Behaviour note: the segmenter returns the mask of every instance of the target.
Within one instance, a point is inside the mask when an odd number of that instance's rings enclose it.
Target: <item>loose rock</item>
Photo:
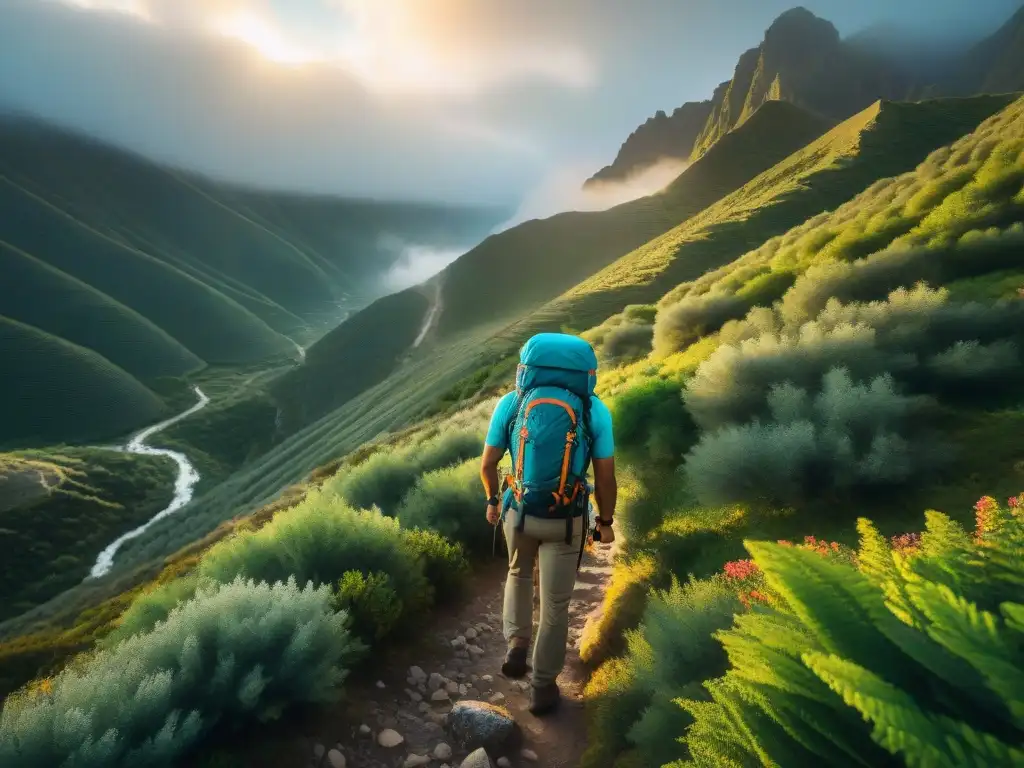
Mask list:
[[[444,677],[437,672],[430,674],[428,686],[431,691],[437,690],[445,685],[446,681]]]
[[[389,748],[393,748],[398,746],[404,742],[404,737],[396,731],[390,728],[389,728],[382,731],[378,737],[378,742],[382,747]]]
[[[453,752],[451,746],[444,742],[440,742],[435,748],[433,752],[434,759],[445,761],[451,759]]]
[[[537,753],[530,749],[523,749],[521,753],[522,758],[529,762],[535,762],[539,759]]]
[[[492,768],[493,764],[485,749],[480,748],[468,755],[461,764],[460,768]]]
[[[512,768],[511,761],[506,757],[500,757],[497,761],[498,768]]]
[[[450,694],[457,694],[459,691],[459,685],[454,682],[449,682],[445,687],[446,691]]]
[[[505,695],[500,692],[496,692],[490,697],[489,702],[494,705],[502,705],[505,703],[506,699]]]
[[[435,702],[439,702],[448,701],[450,697],[446,689],[437,689],[431,696],[431,700]]]
[[[426,674],[422,668],[418,666],[412,666],[409,670],[409,676],[414,679],[417,684],[420,683],[426,682],[428,678]]]
[[[456,702],[446,721],[448,732],[458,748],[469,751],[482,747],[493,753],[500,753],[520,744],[521,734],[519,727],[507,709],[495,705],[477,701]]]
[[[467,649],[470,655],[479,657],[485,654],[485,651],[477,645],[468,645]]]
[[[408,756],[403,764],[403,768],[419,768],[430,764],[431,760],[430,756],[412,754]]]
[[[473,628],[468,628],[465,633],[466,640],[473,640],[477,638],[478,634],[477,630]]]
[[[420,702],[423,700],[423,696],[419,692],[407,689],[406,692],[410,699],[414,702]]]
[[[386,688],[385,682],[381,681],[377,681],[376,686],[378,689],[382,689]]]
[[[320,761],[323,757],[326,751],[325,745],[317,743],[313,748],[313,755],[315,760]]]
[[[332,749],[327,753],[327,758],[332,768],[346,768],[347,762],[345,757],[338,749]]]
[[[492,683],[494,679],[492,675],[488,674],[485,674],[480,678],[483,682],[488,683]]]
[[[364,736],[368,736],[371,734],[371,730],[370,726],[366,724],[362,724],[359,728],[360,735]]]

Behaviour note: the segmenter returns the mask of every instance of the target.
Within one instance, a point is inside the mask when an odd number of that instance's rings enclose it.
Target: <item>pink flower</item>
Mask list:
[[[744,560],[732,561],[725,564],[724,571],[727,578],[735,580],[745,580],[757,575],[760,573],[760,568],[751,559]]]

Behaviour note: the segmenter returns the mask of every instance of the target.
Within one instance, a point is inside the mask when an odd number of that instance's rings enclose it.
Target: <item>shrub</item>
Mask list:
[[[603,357],[607,360],[618,363],[630,362],[646,356],[650,353],[652,347],[653,329],[652,325],[626,322],[609,331],[605,337],[604,345],[601,349]]]
[[[979,524],[973,539],[949,518],[934,512],[926,514],[926,531],[912,555],[892,548],[865,519],[859,522],[861,541],[857,567],[827,560],[811,552],[778,544],[748,543],[747,547],[777,600],[737,618],[733,628],[719,634],[732,667],[724,677],[705,683],[713,701],[683,700],[682,706],[695,720],[685,735],[692,766],[751,765],[1015,765],[1024,761],[1024,713],[1020,706],[1024,664],[1020,651],[1024,620],[1024,519],[1018,510],[984,499],[978,504]]]
[[[422,539],[411,539],[395,520],[374,511],[355,511],[342,500],[323,491],[311,491],[303,502],[287,512],[279,515],[258,531],[240,533],[215,545],[201,559],[194,576],[174,581],[138,597],[124,615],[110,642],[116,642],[136,632],[148,630],[200,585],[229,583],[239,576],[273,583],[295,578],[298,583],[335,586],[348,571],[358,571],[366,575],[377,573],[387,574],[408,618],[427,609],[433,601],[433,588],[425,575],[424,552],[416,548]]]
[[[336,592],[336,607],[346,612],[352,619],[351,629],[354,634],[371,645],[375,641],[380,641],[389,635],[398,623],[403,613],[403,604],[391,584],[391,578],[385,573],[372,573],[366,576],[360,571],[348,571],[343,575]]]
[[[653,343],[655,354],[662,356],[683,351],[703,336],[717,331],[729,320],[741,317],[748,311],[749,303],[732,294],[716,292],[695,296],[689,296],[672,305],[659,309],[655,323]]]
[[[480,556],[491,551],[494,531],[486,522],[480,488],[478,461],[470,461],[458,466],[439,470],[425,474],[404,500],[397,513],[397,517],[406,528],[421,528],[436,531],[447,538],[464,544],[470,554]]]
[[[631,387],[616,397],[610,404],[614,416],[617,450],[639,461],[651,461],[661,464],[675,464],[696,438],[696,428],[681,399],[682,383],[669,379],[651,378]]]
[[[362,463],[344,472],[328,486],[328,490],[336,493],[354,507],[361,509],[369,509],[376,507],[386,514],[393,515],[405,494],[414,486],[420,474],[420,468],[401,453],[392,449],[378,452]]]
[[[430,438],[399,449],[394,448],[377,453],[362,463],[342,473],[328,485],[327,490],[339,495],[357,508],[369,509],[375,506],[388,515],[394,515],[403,498],[414,486],[423,473],[460,463],[481,453],[484,440],[478,430],[448,429]]]
[[[660,766],[686,755],[676,737],[690,724],[687,715],[674,701],[682,695],[697,695],[702,681],[723,674],[727,667],[725,653],[714,634],[732,625],[733,615],[742,608],[737,592],[728,579],[718,576],[704,580],[693,580],[681,585],[676,580],[668,591],[654,593],[648,602],[642,626],[629,635],[627,657],[634,674],[633,686],[644,693],[645,707],[634,711],[634,716],[619,722],[618,728],[629,726],[628,740],[636,746],[641,765]]]
[[[436,602],[449,601],[458,596],[464,589],[470,575],[470,566],[465,557],[463,547],[459,544],[451,542],[436,532],[418,529],[404,530],[406,540],[413,552],[422,558],[425,578],[433,586]]]
[[[239,580],[215,589],[201,589],[193,598],[176,608],[148,633],[138,634],[109,649],[98,651],[76,662],[32,692],[22,692],[9,697],[0,716],[0,764],[10,768],[62,765],[84,768],[115,766],[166,766],[174,764],[212,727],[273,718],[294,703],[330,701],[335,696],[361,646],[348,635],[346,615],[332,611],[329,587],[299,589],[293,580],[272,586]]]
[[[365,574],[384,573],[390,576],[396,592],[409,612],[416,613],[428,607],[432,599],[432,589],[424,577],[422,565],[406,541],[398,522],[375,511],[354,510],[339,498],[320,492],[311,492],[304,502],[286,514],[280,515],[257,532],[239,534],[211,549],[201,561],[198,570],[200,576],[225,584],[239,575],[272,583],[294,577],[298,583],[337,584],[346,572],[356,570]]]
[[[704,436],[686,457],[685,470],[691,488],[702,503],[710,505],[757,499],[772,503],[793,503],[834,491],[850,491],[903,483],[916,474],[933,468],[938,458],[935,448],[908,439],[920,431],[914,423],[929,401],[897,394],[890,376],[877,377],[867,385],[855,384],[845,369],[836,369],[823,376],[820,393],[812,397],[806,390],[787,384],[773,386],[766,399],[772,421],[729,426]]]

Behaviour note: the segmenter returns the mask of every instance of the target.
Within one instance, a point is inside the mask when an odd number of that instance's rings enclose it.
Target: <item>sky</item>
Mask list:
[[[739,53],[757,44],[774,17],[794,4],[794,0],[0,0],[0,106],[28,111],[170,163],[229,180],[265,187],[367,197],[511,204],[562,187],[569,189],[612,159],[626,135],[658,109],[670,111],[685,101],[707,99],[718,83],[729,78]],[[878,22],[912,25],[926,34],[984,35],[1014,13],[1022,0],[804,0],[805,7],[834,22],[844,36]]]

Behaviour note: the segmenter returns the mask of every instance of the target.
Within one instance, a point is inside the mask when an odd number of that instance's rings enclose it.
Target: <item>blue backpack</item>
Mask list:
[[[517,401],[508,428],[508,443],[513,465],[513,474],[507,477],[519,516],[517,529],[522,530],[527,515],[566,520],[567,540],[571,542],[573,519],[586,512],[588,499],[586,476],[591,456],[590,405],[596,382],[597,359],[591,344],[576,336],[554,333],[543,333],[534,336],[522,347],[516,378]],[[585,451],[582,462],[576,461],[579,450]]]

